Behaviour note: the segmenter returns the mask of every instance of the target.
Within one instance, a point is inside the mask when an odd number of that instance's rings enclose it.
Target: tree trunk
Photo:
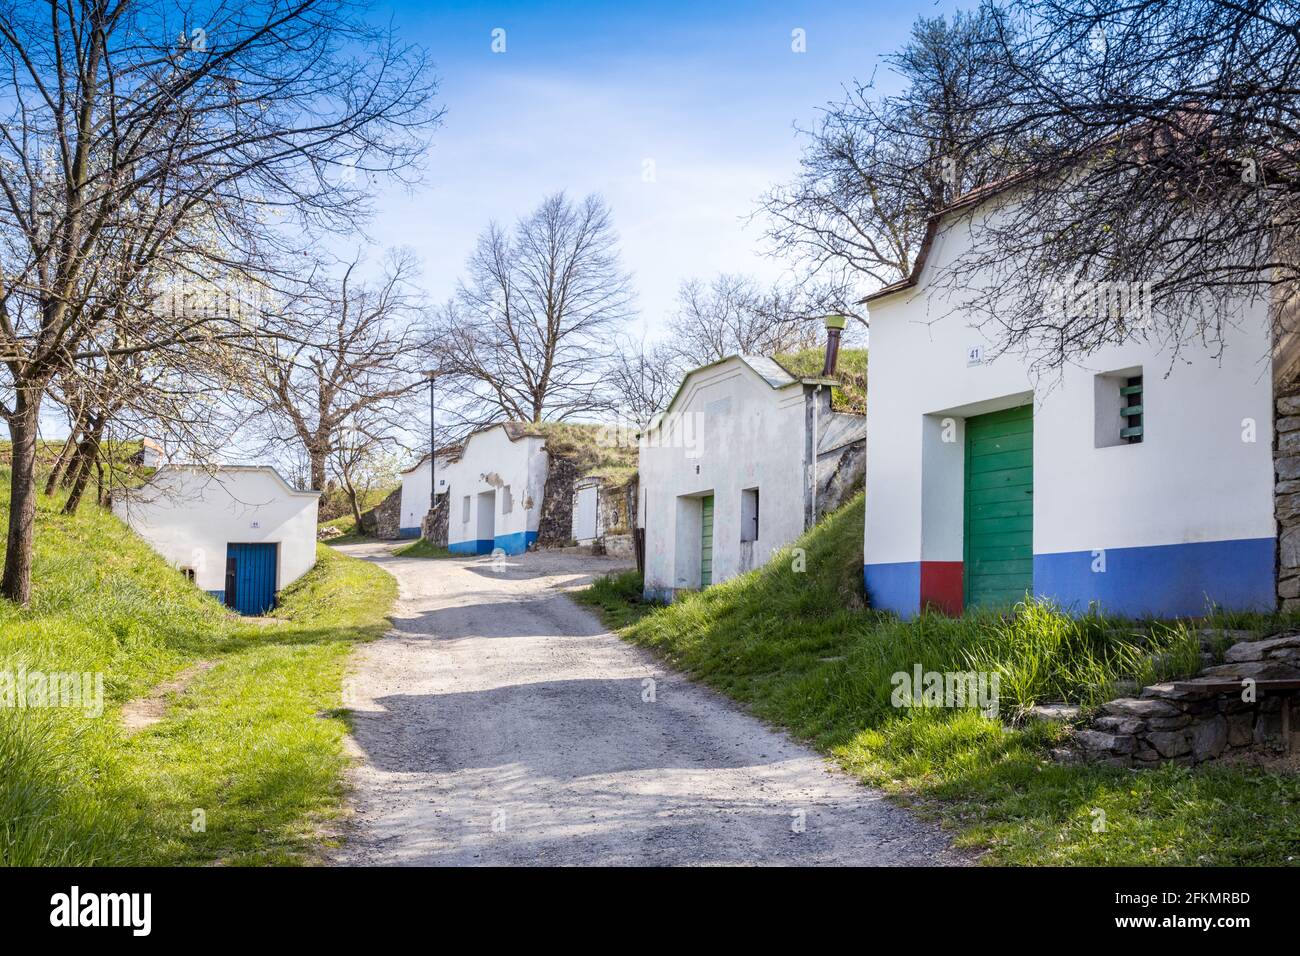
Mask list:
[[[90,467],[93,457],[93,450],[90,433],[84,429],[82,435],[76,446],[75,450],[68,465],[60,479],[60,483],[64,489],[71,489],[76,483],[81,473]]]
[[[65,515],[74,515],[77,511],[89,479],[91,470],[88,464],[83,463],[82,467],[78,470],[69,495],[61,511]]]
[[[351,482],[344,479],[344,486],[348,496],[352,512],[358,531],[360,531],[361,527],[362,516],[357,493]]]
[[[326,452],[313,447],[309,449],[312,490],[324,491],[326,487]]]
[[[73,477],[71,491],[61,513],[72,516],[78,509],[91,475],[92,467],[99,468],[99,444],[103,429],[103,419],[95,422],[83,439],[76,473]]]
[[[17,388],[15,398],[14,413],[7,418],[12,443],[11,486],[8,527],[3,575],[0,581],[0,595],[21,605],[28,605],[31,595],[31,571],[36,504],[35,464],[40,404],[45,385],[41,382]]]
[[[65,469],[73,459],[80,431],[79,425],[73,429],[65,441],[53,465],[44,488],[44,495],[49,496],[54,494]]]

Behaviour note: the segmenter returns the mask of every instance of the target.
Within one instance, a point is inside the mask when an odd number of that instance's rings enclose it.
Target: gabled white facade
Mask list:
[[[865,423],[862,417],[831,412],[829,382],[797,379],[771,359],[737,355],[690,372],[664,415],[643,432],[640,445],[638,525],[645,528],[645,595],[652,600],[671,600],[677,592],[717,583],[761,565],[805,531],[825,507],[816,497],[843,450],[862,442]]]
[[[1004,564],[1009,589],[1049,598],[1078,613],[1093,607],[1120,615],[1203,615],[1212,602],[1228,608],[1270,610],[1274,605],[1275,537],[1271,341],[1266,303],[1243,301],[1229,322],[1225,349],[1185,346],[1176,357],[1141,337],[1105,347],[1052,375],[1037,378],[1016,354],[984,359],[993,347],[973,324],[964,293],[939,291],[931,280],[965,251],[995,203],[941,218],[924,266],[912,281],[871,300],[871,361],[864,543],[864,580],[871,605],[912,616],[927,604],[958,614]],[[971,420],[1018,407],[1032,422],[1025,435],[967,445]],[[1023,506],[1017,519],[980,497],[977,483],[996,483],[1002,475]],[[1009,519],[1031,523],[1020,544],[992,550]],[[999,468],[1022,452],[1033,467],[1018,478]],[[1120,417],[1124,401],[1141,403],[1141,417]],[[1140,442],[1120,435],[1132,423],[1141,423]]]
[[[319,492],[295,490],[273,468],[262,466],[207,466],[165,465],[143,487],[114,494],[113,511],[171,565],[192,574],[196,586],[224,600],[231,545],[275,545],[273,590],[278,593],[313,567],[316,559],[316,533]]]
[[[419,538],[423,521],[431,507],[431,470],[427,455],[425,460],[402,473],[399,536],[405,538]],[[439,495],[446,493],[456,456],[456,451],[439,452],[436,458],[436,471]]]
[[[510,425],[496,425],[473,434],[465,440],[458,458],[439,475],[440,494],[444,473],[449,497],[448,526],[448,548],[455,554],[487,554],[499,549],[508,554],[520,554],[537,540],[549,463],[544,438],[526,433],[526,429]]]

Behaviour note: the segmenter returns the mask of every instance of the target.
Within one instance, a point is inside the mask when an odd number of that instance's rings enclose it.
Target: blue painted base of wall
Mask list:
[[[493,548],[501,549],[508,555],[516,555],[524,553],[537,538],[537,532],[519,532],[514,534],[498,536],[494,539]]]
[[[1272,611],[1276,606],[1274,571],[1274,538],[1262,538],[1143,547],[1105,549],[1105,572],[1092,570],[1097,554],[1087,551],[1035,555],[1033,559],[1034,595],[1053,601],[1069,613],[1082,614],[1095,607],[1103,613],[1133,617],[1171,617],[1203,616],[1212,605],[1231,611]],[[870,606],[911,618],[919,612],[921,601],[921,561],[864,565],[864,582]]]
[[[455,554],[472,555],[481,555],[490,554],[499,549],[508,555],[516,555],[524,553],[537,539],[537,532],[530,531],[498,536],[494,538],[460,542],[449,544],[448,550]]]
[[[1276,609],[1274,538],[1263,538],[1104,550],[1105,572],[1092,570],[1099,557],[1090,551],[1034,555],[1034,593],[1055,600],[1063,609],[1082,614],[1095,604],[1104,613],[1135,617],[1201,616],[1209,612],[1211,605],[1234,611],[1270,611]]]
[[[216,600],[224,605],[225,601],[225,591],[223,590],[206,591],[206,592],[215,598]]]
[[[420,527],[403,527],[399,529],[399,538],[405,539],[408,538],[418,538],[420,535]]]
[[[494,546],[493,539],[483,539],[449,543],[448,550],[454,554],[475,555],[490,554]]]
[[[894,612],[905,618],[915,617],[920,607],[920,561],[873,564],[864,565],[864,583],[870,607]]]

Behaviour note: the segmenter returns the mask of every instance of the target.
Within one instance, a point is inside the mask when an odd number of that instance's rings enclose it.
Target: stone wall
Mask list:
[[[427,540],[436,547],[448,547],[448,504],[449,496],[446,492],[436,497],[436,509],[426,512],[421,524],[421,537]]]
[[[1243,700],[1241,690],[1224,691],[1215,686],[1252,678],[1259,680],[1300,678],[1300,633],[1261,640],[1252,635],[1226,649],[1224,663],[1206,668],[1200,678],[1145,687],[1139,697],[1114,700],[1102,705],[1102,715],[1093,720],[1088,728],[1075,731],[1074,739],[1086,759],[1121,766],[1149,766],[1165,761],[1192,764],[1247,750],[1284,750],[1287,743],[1283,736],[1283,707],[1292,706],[1291,696],[1255,689],[1255,700]],[[1289,723],[1293,734],[1300,725],[1294,720]]]
[[[597,530],[598,536],[628,532],[635,524],[636,478],[620,486],[600,485],[597,498],[598,517]]]
[[[573,539],[572,517],[574,485],[579,476],[578,467],[574,461],[552,455],[550,461],[543,497],[542,508],[538,529],[538,543],[540,547],[558,547],[566,545]]]
[[[838,509],[864,487],[866,450],[865,441],[858,441],[818,457],[817,468],[817,504],[818,518]]]
[[[1278,524],[1278,550],[1277,591],[1280,608],[1284,611],[1300,610],[1300,383],[1292,383],[1287,387],[1278,389],[1275,412],[1275,512]]]
[[[383,499],[377,506],[362,513],[361,518],[361,530],[363,534],[385,540],[392,540],[400,537],[401,488],[400,487]]]
[[[632,560],[635,555],[632,533],[626,534],[605,534],[597,543],[600,548],[600,552],[608,556],[623,559]]]
[[[401,500],[401,488],[399,487],[383,499],[373,510],[376,527],[375,536],[382,539],[389,540],[400,538]]]

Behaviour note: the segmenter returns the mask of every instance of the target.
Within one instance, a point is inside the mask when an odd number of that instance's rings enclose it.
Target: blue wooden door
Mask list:
[[[229,542],[227,550],[226,604],[241,614],[256,615],[265,613],[274,606],[276,587],[277,543],[238,544]]]

